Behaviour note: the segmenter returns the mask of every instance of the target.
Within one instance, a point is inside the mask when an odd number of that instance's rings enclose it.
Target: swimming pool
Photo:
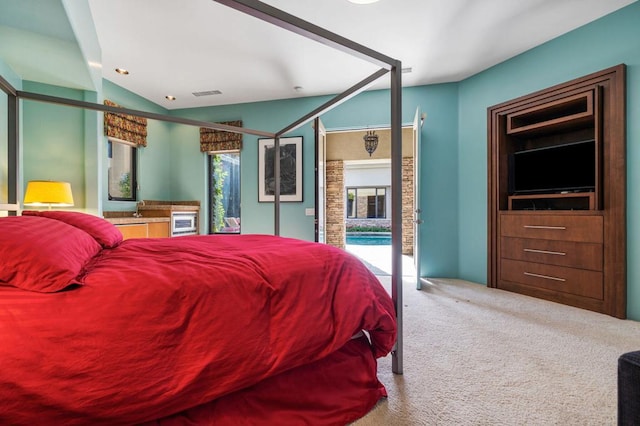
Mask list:
[[[387,232],[356,232],[352,233],[346,232],[346,245],[391,245],[391,233]]]

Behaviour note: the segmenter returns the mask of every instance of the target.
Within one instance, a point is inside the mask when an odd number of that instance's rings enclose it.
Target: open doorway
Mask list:
[[[326,131],[323,166],[324,178],[320,180],[323,185],[322,192],[324,196],[323,213],[323,232],[324,242],[350,251],[362,259],[376,275],[391,275],[391,158],[390,130],[386,128],[369,129],[332,131]],[[403,275],[416,276],[413,260],[415,231],[413,222],[414,214],[414,132],[411,126],[402,128],[402,217],[402,237]],[[370,144],[368,151],[364,139],[367,133],[377,136],[377,145],[374,150]]]

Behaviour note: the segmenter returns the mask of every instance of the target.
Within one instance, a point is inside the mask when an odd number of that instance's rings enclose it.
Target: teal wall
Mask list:
[[[24,100],[22,113],[25,124],[22,129],[23,139],[22,151],[24,164],[23,173],[23,192],[29,180],[60,180],[70,182],[74,198],[75,208],[82,210],[85,206],[84,141],[84,113],[82,109],[48,103]],[[25,91],[33,92],[75,100],[83,100],[84,91],[24,81],[23,86]]]
[[[171,188],[172,183],[171,166],[171,154],[173,139],[171,134],[172,124],[155,120],[148,120],[147,129],[147,147],[138,148],[138,200],[151,199],[168,200],[172,199]],[[139,96],[104,79],[103,84],[104,98],[112,101],[126,108],[140,110],[154,113],[167,114],[167,110]],[[102,177],[103,188],[102,193],[103,211],[118,211],[135,210],[136,202],[116,201],[108,201],[107,186],[107,171],[108,167],[107,148],[107,139],[101,134],[101,152],[103,168]]]
[[[420,261],[422,274],[431,277],[456,277],[458,273],[458,202],[457,198],[458,174],[457,166],[458,98],[457,83],[405,88],[402,93],[402,124],[412,124],[417,108],[426,114],[426,119],[421,130],[421,185],[420,192],[424,223],[420,229],[421,255]],[[327,129],[355,128],[378,124],[388,125],[390,121],[390,91],[375,91],[363,93],[328,112],[322,119]]]
[[[270,132],[278,131],[321,104],[327,98],[302,98],[278,101],[239,104],[227,106],[177,110],[170,113],[183,117],[211,122],[243,120],[243,127]],[[176,125],[173,130],[173,135],[176,142],[173,146],[173,173],[172,192],[182,197],[202,199],[203,219],[208,213],[206,184],[207,180],[206,155],[199,152],[199,129],[195,127]],[[258,203],[258,161],[257,136],[244,135],[241,156],[241,220],[243,233],[261,233],[272,234],[274,230],[274,216],[273,203]],[[281,235],[309,240],[313,240],[314,234],[313,216],[305,216],[304,209],[314,207],[315,199],[313,160],[314,152],[313,130],[309,124],[291,132],[288,136],[303,136],[303,203],[282,203],[280,211],[281,219]],[[206,231],[206,220],[201,220],[201,227]]]
[[[22,90],[22,82],[21,78],[17,75],[13,69],[7,65],[5,61],[0,57],[0,75],[12,85],[15,89]]]
[[[423,245],[422,269],[430,276],[458,276],[457,198],[457,84],[447,84],[403,89],[402,123],[411,124],[418,107],[428,115],[422,131],[422,165],[423,175],[422,198],[425,202],[425,224],[421,231],[421,239],[430,243]],[[245,128],[276,132],[328,100],[327,96],[214,107],[179,110],[170,113],[187,118],[215,122],[241,119]],[[172,193],[186,199],[201,199],[206,216],[206,156],[198,151],[198,128],[176,125],[172,131],[172,177]],[[245,135],[241,155],[241,220],[243,233],[273,233],[273,203],[258,203],[257,136]],[[303,136],[303,203],[281,203],[281,235],[310,240],[314,238],[313,216],[305,216],[305,208],[315,208],[314,143],[312,126],[308,124],[292,132],[289,136]],[[380,125],[388,126],[390,122],[390,91],[382,90],[362,93],[328,112],[321,119],[328,130],[355,128]]]
[[[487,263],[487,193],[486,189],[487,181],[487,107],[544,88],[622,63],[627,64],[627,208],[628,317],[640,320],[640,264],[636,261],[640,256],[640,193],[640,173],[637,166],[640,162],[640,24],[640,3],[636,2],[627,7],[518,56],[461,82],[459,89],[459,139],[458,143],[459,197],[460,278],[486,283]]]

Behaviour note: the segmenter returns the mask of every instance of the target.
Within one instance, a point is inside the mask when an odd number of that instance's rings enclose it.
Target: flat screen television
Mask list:
[[[511,155],[509,159],[509,191],[510,195],[573,192],[587,192],[595,190],[595,181],[596,159],[595,140],[587,140],[578,142],[548,147],[520,151]]]

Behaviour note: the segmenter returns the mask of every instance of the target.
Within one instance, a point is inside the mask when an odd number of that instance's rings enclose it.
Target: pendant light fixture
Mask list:
[[[367,131],[363,137],[365,148],[365,149],[369,154],[370,157],[372,154],[376,149],[378,145],[378,135],[376,135],[374,130],[370,130],[372,131]]]

